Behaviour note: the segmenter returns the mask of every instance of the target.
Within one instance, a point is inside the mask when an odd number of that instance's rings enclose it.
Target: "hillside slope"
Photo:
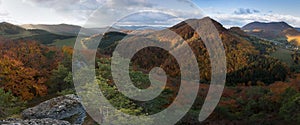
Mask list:
[[[262,38],[283,43],[291,42],[297,45],[300,45],[300,32],[293,27],[288,24],[284,22],[274,22],[266,23],[258,22],[254,22],[248,24],[241,28],[250,35],[253,35]]]
[[[225,49],[227,61],[227,84],[235,84],[252,82],[252,84],[256,84],[256,82],[261,81],[268,84],[276,81],[285,80],[289,70],[279,61],[268,56],[270,50],[272,50],[273,45],[269,42],[258,38],[249,36],[240,29],[228,30],[215,20],[208,18],[212,21],[219,32],[219,36],[222,40]],[[171,48],[170,52],[179,53],[183,56],[187,56],[187,51],[182,51],[183,42],[181,39],[185,40],[191,48],[197,58],[198,64],[200,70],[200,78],[204,81],[210,81],[211,75],[211,68],[208,51],[202,40],[198,38],[198,34],[186,22],[201,27],[201,21],[206,19],[190,19],[177,24],[169,28],[160,31],[156,31],[148,34],[136,35],[131,34],[129,35],[117,33],[113,33],[108,37],[104,37],[104,43],[109,46],[99,47],[99,53],[106,55],[111,56],[119,42],[124,38],[126,40],[121,42],[128,42],[128,46],[126,46],[126,50],[120,50],[118,51],[122,56],[127,57],[127,53],[136,49],[137,44],[143,44],[147,42],[153,45],[158,42],[162,45]],[[142,69],[145,71],[150,71],[154,66],[158,66],[164,68],[167,74],[168,74],[172,77],[176,78],[180,76],[180,69],[175,58],[163,49],[156,47],[147,47],[138,51],[131,60],[133,66],[134,64],[136,69]],[[88,45],[93,45],[93,41],[97,41],[100,37],[95,36],[85,40],[84,43]],[[188,61],[187,60],[186,65],[196,65]],[[259,74],[265,74],[263,75],[257,75]]]
[[[84,28],[80,26],[74,25],[65,24],[51,25],[39,24],[35,25],[31,24],[25,24],[20,26],[26,29],[38,29],[47,31],[51,33],[63,35],[68,35],[77,36],[80,31],[81,35],[90,36],[97,34],[101,34],[104,33],[107,28],[106,27],[102,28]],[[110,31],[117,31],[118,29],[111,28]]]
[[[43,30],[37,29],[30,29],[28,30],[23,28],[9,23],[3,22],[4,23],[0,23],[0,36],[8,39],[15,40],[34,40],[39,42],[43,44],[49,44],[53,42],[58,39],[66,39],[74,37],[75,36],[70,36],[54,34]]]

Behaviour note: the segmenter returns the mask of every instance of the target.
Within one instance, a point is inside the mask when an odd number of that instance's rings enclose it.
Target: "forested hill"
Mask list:
[[[50,44],[59,39],[67,39],[75,37],[74,35],[62,35],[51,33],[47,31],[38,29],[25,29],[16,25],[10,24],[11,23],[2,22],[4,23],[0,23],[0,36],[11,40],[34,40],[40,42],[38,43],[46,44]]]
[[[225,48],[227,61],[227,85],[246,84],[251,84],[256,85],[258,81],[266,84],[270,84],[276,81],[283,81],[289,76],[289,67],[279,60],[275,58],[270,57],[270,54],[276,50],[276,48],[273,43],[256,37],[247,35],[246,33],[239,28],[235,28],[228,30],[215,20],[211,19],[219,32]],[[210,65],[209,56],[206,48],[201,39],[198,39],[198,34],[184,21],[173,26],[167,29],[153,32],[144,35],[142,39],[140,35],[136,36],[132,35],[120,34],[111,32],[110,35],[105,35],[103,40],[99,48],[99,52],[105,55],[111,55],[119,41],[120,40],[125,37],[132,41],[144,40],[161,42],[174,48],[172,51],[178,50],[182,43],[177,37],[170,35],[170,31],[172,31],[188,42],[189,45],[197,56],[198,64],[201,70],[200,75],[203,81],[210,81]],[[175,76],[180,74],[179,69],[176,69],[177,66],[169,64],[177,61],[168,54],[158,48],[150,47],[142,50],[137,54],[135,56],[132,63],[145,68],[147,70],[151,70],[145,65],[158,65],[165,66],[166,70]],[[92,43],[101,37],[91,37],[84,40],[84,44]],[[187,22],[197,24],[204,20],[202,19],[191,19]],[[126,49],[134,49],[132,45]],[[147,62],[157,62],[153,64],[145,63]],[[159,62],[162,64],[155,64]]]

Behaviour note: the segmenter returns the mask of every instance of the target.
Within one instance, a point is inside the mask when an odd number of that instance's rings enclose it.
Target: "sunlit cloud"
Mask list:
[[[162,4],[162,0],[20,0],[19,5],[23,3],[26,6],[31,5],[34,9],[29,8],[24,8],[17,10],[13,10],[5,11],[0,9],[1,21],[6,20],[7,21],[16,19],[22,22],[37,23],[68,23],[80,25],[84,25],[86,21],[92,17],[94,21],[88,25],[91,27],[100,27],[109,25],[116,20],[121,20],[120,25],[142,25],[161,26],[163,25],[168,26],[173,25],[183,20],[194,18],[202,18],[203,14],[195,9],[198,8],[188,2],[190,0],[165,0]],[[234,9],[230,8],[221,8],[222,10],[211,7],[201,8],[206,15],[211,17],[221,23],[226,27],[241,26],[254,21],[267,22],[273,22],[284,21],[293,26],[300,27],[300,20],[297,16],[285,14],[278,14],[273,11],[265,11],[255,8],[238,8]],[[123,19],[125,13],[136,12],[141,10],[148,10],[148,12],[135,14],[127,19]],[[26,17],[22,17],[22,15],[17,13],[28,12],[32,11],[34,15]],[[6,4],[9,2],[0,0],[0,5]],[[10,2],[12,6],[18,2]],[[35,13],[34,10],[42,10],[39,12]],[[96,14],[95,11],[100,8],[100,9]],[[161,3],[164,7],[160,7]],[[25,11],[21,9],[28,9]],[[8,16],[12,16],[13,14],[14,18]],[[187,8],[193,8],[191,9],[185,9]],[[152,11],[152,14],[148,13]]]
[[[117,20],[121,20],[120,25],[150,25],[155,26],[168,25],[172,25],[186,19],[193,18],[201,18],[201,14],[199,11],[195,11],[196,7],[191,4],[186,0],[176,0],[178,1],[170,0],[164,1],[171,4],[164,4],[163,3],[164,7],[160,7],[161,1],[157,0],[70,0],[51,0],[53,1],[45,0],[23,0],[23,1],[34,5],[52,9],[56,12],[63,15],[67,18],[73,18],[79,21],[84,22],[92,17],[94,21],[90,21],[86,26],[91,27],[100,27],[109,25],[113,22]],[[147,10],[147,13],[142,13],[134,14],[135,18],[131,17],[128,19],[122,19],[124,14],[132,12],[138,12],[141,10]],[[176,2],[178,7],[178,4],[187,6],[187,8],[193,8],[192,10],[173,6],[172,4],[176,4]],[[154,12],[151,14],[148,12]]]
[[[259,10],[246,8],[239,8],[238,10],[234,11],[234,14],[240,15],[244,15],[257,13],[261,12]]]
[[[258,10],[255,13],[253,8],[252,10],[248,9],[250,10],[245,9],[247,10],[242,10],[242,12],[238,11],[237,10],[232,13],[216,13],[212,14],[212,18],[213,18],[222,23],[227,28],[235,26],[243,26],[247,24],[248,23],[256,21],[263,22],[279,22],[283,21],[295,27],[300,27],[300,17],[298,17],[291,15],[278,14],[271,12],[267,12],[265,13]]]
[[[50,8],[59,13],[65,16],[73,18],[77,18],[81,20],[84,19],[100,6],[101,6],[101,1],[97,0],[22,0],[25,2],[30,3],[37,6],[48,8]]]

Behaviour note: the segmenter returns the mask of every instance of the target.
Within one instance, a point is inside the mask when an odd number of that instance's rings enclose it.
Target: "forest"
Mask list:
[[[219,32],[225,49],[227,69],[226,84],[220,101],[213,113],[204,122],[199,123],[198,116],[208,92],[211,79],[211,68],[208,51],[197,33],[189,26],[183,22],[167,29],[154,32],[146,35],[146,40],[160,42],[164,42],[168,45],[173,45],[171,51],[176,51],[180,48],[182,43],[176,41],[175,37],[169,39],[168,31],[172,31],[176,33],[187,42],[191,49],[197,57],[198,64],[192,64],[192,62],[186,61],[187,65],[198,65],[200,78],[198,95],[192,107],[186,115],[176,124],[291,124],[300,123],[300,56],[299,51],[292,51],[276,45],[268,40],[245,34],[241,29],[237,28],[226,29],[219,23],[213,20],[213,22]],[[75,40],[76,36],[54,37],[48,37],[41,40],[39,34],[32,37],[21,38],[1,37],[0,41],[0,120],[10,118],[21,118],[21,112],[26,109],[34,106],[49,99],[68,94],[76,94],[74,86],[72,68],[73,55]],[[180,67],[173,56],[164,49],[156,47],[147,47],[137,52],[130,61],[130,77],[136,87],[141,88],[146,88],[150,86],[149,73],[153,67],[158,67],[163,68],[167,75],[167,80],[166,87],[158,97],[150,101],[137,101],[129,98],[119,92],[112,75],[111,70],[111,62],[113,53],[119,41],[128,36],[135,40],[140,38],[135,36],[113,31],[100,35],[88,36],[80,42],[85,47],[92,47],[94,42],[103,37],[103,41],[98,48],[95,65],[96,77],[96,82],[104,95],[114,107],[123,112],[132,115],[146,116],[160,112],[169,106],[176,99],[180,86],[180,78],[181,74]],[[101,114],[103,118],[114,121],[114,124],[141,124],[152,123],[156,119],[144,119],[142,121],[135,119],[125,120],[120,116]],[[84,125],[97,124],[89,115],[84,121]],[[41,31],[31,31],[19,29],[21,33],[40,33]],[[19,32],[14,32],[14,35],[20,35]],[[134,49],[132,45],[127,49]],[[102,111],[105,107],[99,107]],[[192,20],[197,23],[198,20]]]

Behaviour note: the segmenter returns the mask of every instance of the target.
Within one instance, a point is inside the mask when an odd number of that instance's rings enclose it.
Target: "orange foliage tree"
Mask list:
[[[0,59],[0,80],[1,86],[2,88],[3,86],[6,91],[11,91],[14,95],[22,97],[22,99],[26,100],[31,99],[36,95],[45,95],[47,92],[47,88],[44,84],[43,86],[44,79],[37,79],[35,78],[39,75],[37,70],[30,68],[26,67],[25,68],[23,63],[17,60],[13,59],[6,55],[3,55]]]
[[[11,91],[15,96],[19,96],[25,100],[29,100],[36,96],[42,96],[47,94],[47,87],[45,84],[49,78],[52,70],[56,68],[58,64],[63,58],[63,52],[58,50],[54,48],[44,46],[36,42],[28,41],[11,41],[0,39],[0,87],[7,91]]]

